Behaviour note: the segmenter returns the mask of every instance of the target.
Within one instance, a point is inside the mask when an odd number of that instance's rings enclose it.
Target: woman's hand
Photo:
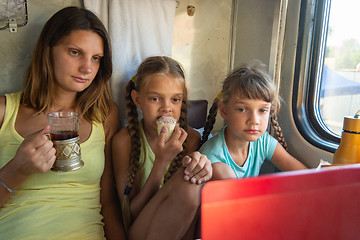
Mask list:
[[[182,163],[185,168],[184,172],[185,174],[184,178],[186,181],[190,181],[192,183],[200,184],[204,183],[208,181],[212,178],[212,166],[210,160],[204,155],[198,152],[194,152],[188,156],[185,156],[182,161]]]
[[[56,152],[52,142],[48,138],[45,134],[50,133],[50,127],[48,124],[45,129],[34,133],[26,137],[18,149],[15,156],[12,160],[12,162],[17,169],[15,169],[25,175],[30,175],[34,173],[43,173],[48,171],[52,166],[56,158],[55,154]]]
[[[167,167],[170,162],[176,157],[176,155],[183,151],[183,146],[182,146],[187,137],[187,135],[186,131],[177,125],[176,125],[174,130],[171,136],[168,141],[165,140],[168,129],[165,127],[162,128],[156,145],[155,144],[155,148],[154,153],[156,157],[155,161],[159,161],[164,165],[162,166]]]

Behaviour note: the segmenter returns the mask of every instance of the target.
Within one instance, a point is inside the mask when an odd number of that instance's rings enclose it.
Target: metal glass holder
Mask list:
[[[79,140],[79,137],[69,139],[65,140],[57,140],[53,141],[55,149],[56,149],[56,160],[52,168],[52,171],[60,172],[64,172],[73,171],[78,169],[85,165],[81,158],[81,152]]]

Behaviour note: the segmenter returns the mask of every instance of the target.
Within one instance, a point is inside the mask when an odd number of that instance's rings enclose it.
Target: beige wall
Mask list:
[[[19,27],[16,33],[10,33],[9,29],[0,31],[0,95],[11,92],[22,90],[26,69],[30,61],[35,44],[43,26],[48,19],[57,11],[66,6],[72,5],[81,6],[82,2],[81,0],[51,0],[51,5],[49,0],[32,0],[28,2],[28,23],[23,27]]]
[[[233,52],[234,56],[233,61],[233,67],[236,67],[244,63],[248,63],[254,60],[259,60],[268,66],[270,62],[270,51],[274,42],[273,37],[278,37],[272,33],[274,32],[278,29],[274,29],[274,24],[276,24],[277,16],[274,16],[275,11],[279,6],[279,0],[237,0],[237,3],[235,7],[236,15],[234,19],[234,43]]]
[[[189,99],[207,99],[210,107],[214,99],[221,88],[221,84],[225,77],[228,70],[230,41],[231,13],[232,0],[180,0],[176,12],[173,41],[173,57],[181,63],[184,67],[189,91]],[[195,13],[192,17],[187,14],[187,5],[195,5]],[[215,123],[214,130],[219,130],[224,123],[220,116]]]

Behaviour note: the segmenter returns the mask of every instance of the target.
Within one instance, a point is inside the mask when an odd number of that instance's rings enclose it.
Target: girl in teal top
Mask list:
[[[269,75],[262,69],[260,65],[248,66],[244,65],[233,71],[224,81],[221,94],[219,94],[215,100],[210,112],[201,143],[206,143],[201,147],[200,152],[206,155],[212,163],[213,169],[213,180],[254,176],[258,175],[262,164],[264,160],[269,160],[282,171],[290,170],[307,169],[304,165],[285,151],[286,146],[279,126],[276,120],[275,112],[279,107],[279,101],[275,85]],[[206,142],[215,120],[217,108],[227,124],[217,135]],[[278,142],[266,132],[269,124],[269,117],[271,125],[274,128]]]
[[[211,161],[213,165],[217,166],[218,164],[213,163],[224,163],[232,168],[237,178],[240,178],[252,176],[256,176],[259,174],[261,166],[265,160],[270,160],[272,157],[278,142],[276,139],[266,132],[262,135],[255,141],[249,142],[248,153],[246,160],[242,166],[237,164],[232,158],[226,143],[225,138],[225,132],[226,128],[222,128],[217,135],[207,141],[200,150],[202,153],[206,154]]]

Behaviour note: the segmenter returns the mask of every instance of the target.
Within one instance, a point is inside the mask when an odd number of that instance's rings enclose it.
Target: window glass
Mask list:
[[[322,119],[331,132],[341,135],[344,116],[354,116],[357,111],[360,110],[360,11],[360,0],[331,0],[330,11],[327,32],[326,45],[323,65],[320,93],[320,112]]]

